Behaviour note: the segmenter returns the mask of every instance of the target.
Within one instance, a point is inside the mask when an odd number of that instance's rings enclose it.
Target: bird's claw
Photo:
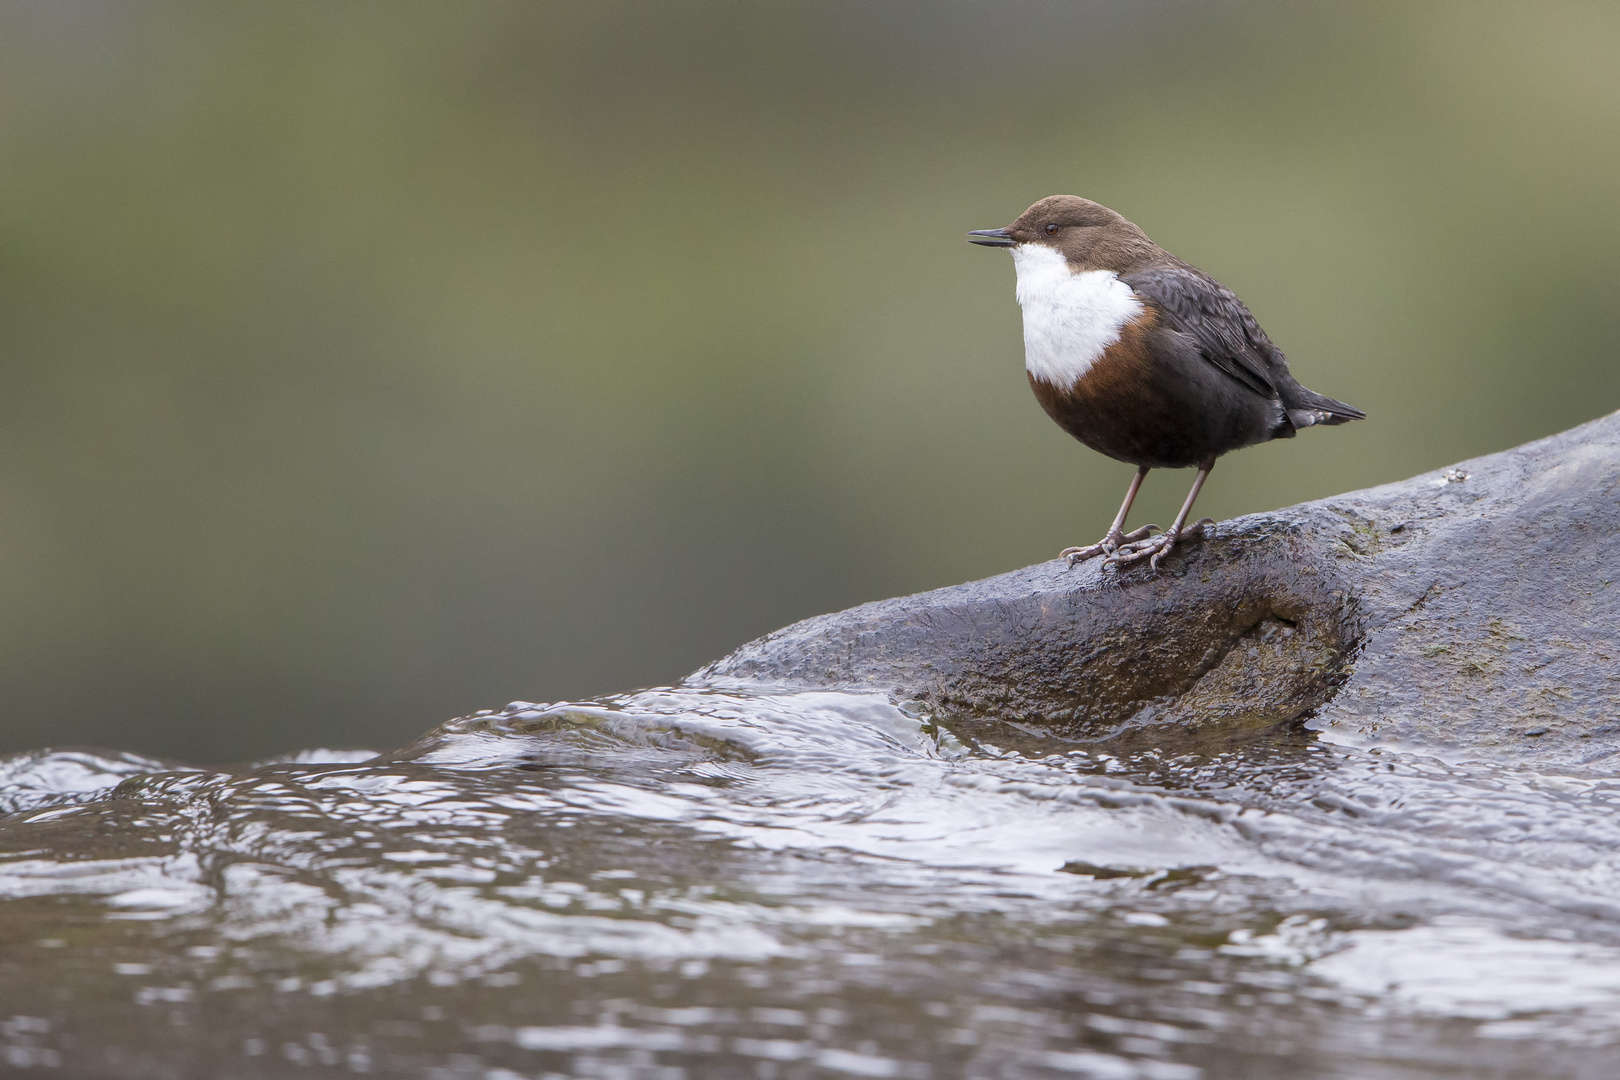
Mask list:
[[[1149,560],[1150,569],[1156,572],[1162,559],[1172,550],[1178,541],[1196,536],[1201,539],[1204,534],[1204,527],[1216,525],[1214,519],[1206,517],[1174,533],[1166,532],[1152,538],[1124,545],[1108,555],[1103,565],[1124,566],[1145,559]]]
[[[1157,525],[1149,524],[1127,533],[1112,530],[1098,543],[1081,547],[1069,547],[1060,552],[1059,557],[1065,559],[1071,568],[1088,559],[1101,555],[1111,557],[1122,548],[1142,541],[1156,531],[1162,531]]]

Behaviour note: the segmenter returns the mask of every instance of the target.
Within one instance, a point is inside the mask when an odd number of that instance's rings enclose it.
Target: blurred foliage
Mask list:
[[[963,243],[963,230],[1003,225],[1040,195],[1073,191],[1109,204],[1244,295],[1309,386],[1364,407],[1372,419],[1223,459],[1199,508],[1221,518],[1390,480],[1557,430],[1618,407],[1620,7],[1586,4],[635,4],[405,3],[190,5],[54,2],[0,7],[0,732],[5,748],[90,742],[199,760],[241,759],[308,745],[393,745],[445,717],[516,699],[559,699],[671,680],[760,632],[823,610],[1009,570],[1101,533],[1131,472],[1081,448],[1045,419],[1025,386],[1010,260]],[[1136,520],[1165,520],[1183,495],[1187,474],[1154,474]]]

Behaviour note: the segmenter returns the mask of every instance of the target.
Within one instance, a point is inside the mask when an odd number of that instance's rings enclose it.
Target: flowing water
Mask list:
[[[1331,745],[1300,732],[1215,757],[1119,759],[1032,740],[1019,747],[965,746],[921,716],[869,695],[675,689],[553,707],[522,704],[452,722],[396,755],[307,753],[240,771],[206,771],[119,754],[44,752],[0,760],[0,1072],[130,1078],[375,1075],[472,1078],[1082,1077],[1103,1080],[1253,1080],[1312,1077],[1609,1077],[1620,1067],[1620,778],[1520,771]]]

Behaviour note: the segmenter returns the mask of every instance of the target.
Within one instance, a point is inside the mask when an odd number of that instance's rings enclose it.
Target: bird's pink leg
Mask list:
[[[1195,535],[1201,535],[1204,525],[1215,525],[1214,519],[1204,517],[1190,527],[1185,526],[1185,522],[1200,491],[1213,466],[1213,460],[1200,466],[1190,491],[1170,530],[1160,535],[1124,546],[1109,555],[1104,562],[1122,566],[1146,558],[1150,560],[1150,567],[1157,571],[1160,560],[1171,551],[1177,541]]]
[[[1102,540],[1095,544],[1083,547],[1069,547],[1060,552],[1060,558],[1065,558],[1071,568],[1080,562],[1100,554],[1112,555],[1120,549],[1122,545],[1143,539],[1159,528],[1155,525],[1144,526],[1127,534],[1122,532],[1123,525],[1143,481],[1149,470],[1145,465],[1137,469],[1121,507],[1112,524]]]

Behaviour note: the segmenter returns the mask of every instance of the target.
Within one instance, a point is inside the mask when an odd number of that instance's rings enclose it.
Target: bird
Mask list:
[[[1110,208],[1074,195],[1054,195],[1038,200],[1007,227],[968,232],[970,243],[1011,250],[1017,277],[1016,299],[1022,309],[1027,379],[1040,405],[1059,426],[1090,449],[1138,467],[1118,513],[1101,541],[1060,551],[1070,568],[1101,554],[1105,568],[1147,560],[1153,572],[1180,541],[1202,535],[1210,517],[1189,526],[1185,522],[1217,458],[1233,450],[1297,434],[1298,429],[1365,419],[1364,411],[1305,388],[1290,374],[1286,357],[1262,329],[1248,307],[1229,288],[1155,244],[1141,228]],[[1197,468],[1191,489],[1169,531],[1150,524],[1128,533],[1123,530],[1130,508],[1151,468]]]

